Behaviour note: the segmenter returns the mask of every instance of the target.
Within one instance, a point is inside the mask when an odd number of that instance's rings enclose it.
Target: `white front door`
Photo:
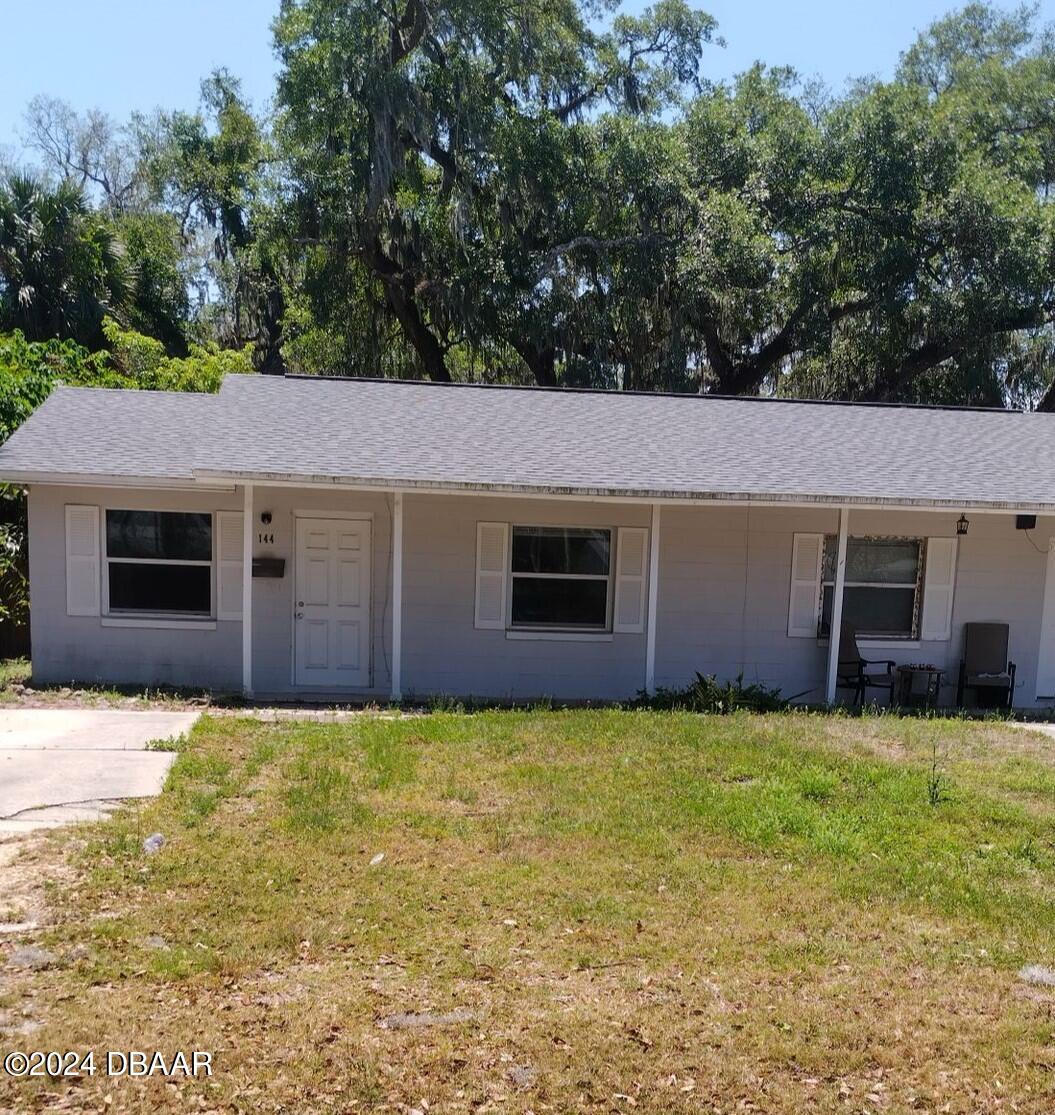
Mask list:
[[[295,635],[295,684],[331,688],[369,686],[370,540],[370,525],[368,521],[297,517],[296,526],[294,621]]]

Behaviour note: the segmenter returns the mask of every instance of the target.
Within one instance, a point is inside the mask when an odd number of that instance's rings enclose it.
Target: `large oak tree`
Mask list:
[[[1053,258],[1050,205],[1055,57],[1026,10],[1007,16],[976,4],[937,24],[906,53],[894,82],[862,84],[844,99],[809,97],[789,72],[755,67],[730,86],[706,84],[703,48],[713,39],[714,21],[677,0],[599,26],[599,12],[568,0],[499,6],[486,1],[287,0],[275,28],[281,60],[279,138],[288,159],[290,229],[303,269],[293,333],[316,338],[317,356],[357,372],[531,378],[536,382],[754,393],[760,390],[867,399],[998,403],[1036,397],[1049,377]]]

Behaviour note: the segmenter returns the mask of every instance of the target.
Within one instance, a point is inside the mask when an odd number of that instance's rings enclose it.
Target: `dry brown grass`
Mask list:
[[[484,1111],[1049,1112],[1055,1109],[1055,995],[1017,980],[1021,962],[1055,962],[1053,811],[1034,808],[1053,772],[1043,743],[1011,729],[938,722],[837,720],[803,716],[708,718],[641,713],[497,713],[317,727],[209,719],[196,731],[160,800],[37,853],[39,870],[72,861],[78,877],[48,895],[51,924],[41,937],[62,965],[9,979],[7,992],[44,1025],[30,1037],[0,1042],[24,1048],[212,1050],[217,1071],[211,1081],[0,1081],[0,1101],[17,1110],[101,1110],[138,1111]],[[927,764],[936,742],[947,750],[948,801],[926,805]],[[399,1029],[381,1025],[390,1014],[470,1011],[469,1021]],[[159,828],[170,841],[156,858],[141,855],[141,836]]]

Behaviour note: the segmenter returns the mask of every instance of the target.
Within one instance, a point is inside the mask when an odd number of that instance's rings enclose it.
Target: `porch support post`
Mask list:
[[[645,689],[649,694],[655,690],[655,669],[658,595],[659,583],[659,545],[660,539],[661,505],[653,502],[651,513],[650,545],[649,554],[647,618],[646,625],[646,655]]]
[[[253,545],[252,541],[254,528],[253,515],[253,485],[247,482],[244,486],[243,533],[242,632],[242,678],[243,697],[250,698],[253,692],[252,679],[252,565]]]
[[[403,492],[396,492],[394,496],[392,540],[392,597],[393,601],[392,634],[393,646],[392,651],[391,698],[394,702],[401,700],[402,693],[401,666],[402,651],[403,569]]]
[[[844,595],[848,530],[848,509],[842,506],[839,510],[839,521],[837,555],[829,636],[829,650],[826,693],[826,701],[831,706],[835,701]]]

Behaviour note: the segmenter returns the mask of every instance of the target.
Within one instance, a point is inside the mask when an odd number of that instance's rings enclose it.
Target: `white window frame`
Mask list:
[[[859,542],[910,542],[918,544],[919,552],[914,590],[912,627],[909,633],[882,632],[878,633],[863,631],[858,632],[860,642],[914,644],[919,642],[922,619],[927,542],[927,537],[903,535],[860,535],[850,537],[848,541]],[[817,624],[818,638],[827,644],[830,634],[822,632],[824,593],[829,586],[834,590],[834,580],[827,580],[824,576],[824,561],[829,539],[836,535],[826,534],[822,542],[820,587],[817,605]],[[911,586],[908,582],[881,582],[853,581],[846,579],[843,589],[858,588],[903,590]]]
[[[596,526],[577,524],[531,523],[510,523],[507,557],[509,579],[506,603],[506,637],[530,639],[550,636],[558,638],[578,638],[584,641],[609,638],[612,634],[617,528],[607,525]],[[514,578],[603,581],[606,585],[606,614],[604,626],[514,623],[512,616]],[[609,540],[609,569],[607,574],[566,574],[518,573],[513,570],[513,557],[515,534],[518,530],[549,529],[576,531],[607,532]]]
[[[145,626],[168,628],[215,626],[217,603],[217,525],[216,512],[175,508],[109,506],[101,508],[100,545],[102,592],[102,617],[104,626]],[[210,539],[211,555],[208,561],[194,560],[139,558],[111,558],[108,553],[108,515],[110,511],[179,514],[208,514],[210,519]],[[152,611],[133,609],[111,609],[109,595],[109,568],[110,564],[141,564],[210,567],[210,606],[208,612]]]

